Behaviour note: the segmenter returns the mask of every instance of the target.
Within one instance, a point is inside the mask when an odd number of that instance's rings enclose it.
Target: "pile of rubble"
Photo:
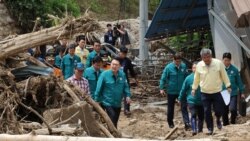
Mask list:
[[[55,40],[61,39],[76,33],[87,33],[101,29],[98,22],[88,17],[83,17],[76,19],[66,19],[61,25],[22,35],[6,40],[1,41],[0,48],[0,103],[0,133],[17,134],[33,133],[37,135],[61,135],[84,136],[109,137],[121,137],[121,135],[113,125],[110,119],[100,106],[92,100],[90,96],[81,91],[81,90],[78,86],[74,86],[62,79],[52,75],[44,76],[31,76],[26,79],[16,79],[12,72],[26,66],[24,62],[29,62],[34,66],[38,66],[44,68],[39,71],[46,71],[50,67],[25,53],[27,49],[50,43]],[[85,97],[83,101],[80,101],[79,96]]]

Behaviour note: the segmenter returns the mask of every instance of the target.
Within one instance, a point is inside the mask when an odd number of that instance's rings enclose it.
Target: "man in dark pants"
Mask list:
[[[225,111],[223,115],[223,124],[224,126],[229,125],[229,120],[228,115],[230,110],[231,114],[230,124],[234,124],[236,123],[237,111],[237,99],[239,91],[240,93],[241,98],[245,98],[244,92],[245,88],[241,80],[240,73],[238,69],[233,65],[231,63],[231,53],[228,52],[223,54],[223,62],[226,67],[226,71],[228,76],[229,77],[232,89],[230,101],[229,105],[225,106]]]
[[[175,103],[178,97],[184,81],[186,76],[187,76],[187,71],[186,66],[185,64],[181,62],[181,57],[179,54],[175,54],[173,58],[174,58],[172,63],[168,64],[165,68],[162,74],[160,82],[160,92],[163,96],[165,94],[165,90],[164,89],[166,84],[168,85],[167,87],[168,105],[167,118],[170,129],[174,127],[173,116],[174,118],[174,111]],[[186,101],[182,101],[181,108],[183,119],[185,126],[186,129],[190,128],[189,115],[188,117],[187,105]]]
[[[136,80],[136,76],[135,72],[133,68],[133,66],[130,59],[128,58],[127,57],[128,49],[125,47],[121,47],[120,50],[119,56],[121,59],[121,68],[126,75],[127,81],[130,86],[130,84],[128,76],[128,70],[130,74],[135,80],[137,84],[139,82]],[[130,112],[130,104],[126,102],[126,98],[124,96],[124,114],[128,116],[128,115],[132,114]]]
[[[106,111],[108,115],[113,123],[116,128],[118,126],[117,125],[121,109],[121,104],[124,93],[126,96],[126,102],[130,104],[130,92],[125,73],[121,70],[120,69],[120,58],[114,58],[111,62],[111,69],[103,72],[98,80],[96,90],[94,96],[94,100],[100,103]]]
[[[201,89],[201,98],[204,108],[206,124],[207,124],[208,132],[209,135],[212,135],[214,130],[213,120],[212,113],[212,105],[215,112],[217,127],[219,129],[223,128],[222,127],[220,119],[224,111],[224,102],[222,96],[220,92],[222,91],[222,84],[224,83],[230,94],[231,90],[231,84],[227,75],[224,64],[220,60],[212,58],[212,51],[209,49],[203,48],[200,53],[202,60],[197,65],[195,74],[194,78],[194,82],[192,86],[192,95],[195,95],[195,92],[197,89],[199,85]]]

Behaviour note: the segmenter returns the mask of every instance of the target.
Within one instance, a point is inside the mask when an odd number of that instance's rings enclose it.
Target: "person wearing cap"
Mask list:
[[[190,113],[191,113],[191,119],[192,135],[196,135],[198,133],[203,132],[204,114],[204,112],[201,100],[200,88],[197,89],[195,96],[194,96],[191,94],[193,81],[194,79],[194,73],[196,70],[196,68],[197,62],[194,62],[192,66],[192,71],[194,72],[187,76],[183,83],[180,93],[179,97],[178,98],[178,102],[183,102],[181,101],[187,100],[188,105]]]
[[[107,24],[107,31],[104,36],[104,42],[107,43],[111,44],[111,45],[115,46],[116,38],[114,35],[114,33],[112,29],[112,25],[111,24]]]
[[[212,52],[211,50],[207,48],[203,48],[200,53],[202,60],[197,64],[195,73],[194,77],[194,81],[192,87],[192,95],[195,96],[195,93],[199,86],[200,86],[201,92],[201,99],[203,104],[205,116],[205,120],[207,125],[208,131],[207,135],[213,135],[214,129],[214,125],[212,111],[212,106],[215,113],[217,127],[219,130],[222,129],[222,125],[220,119],[222,115],[224,112],[224,107],[225,103],[224,102],[221,94],[223,83],[224,83],[230,94],[231,90],[231,84],[225,69],[225,65],[223,64],[221,60],[213,58],[212,57]]]
[[[129,86],[127,82],[126,76],[124,72],[120,69],[121,64],[120,62],[120,58],[114,58],[111,62],[111,69],[103,72],[98,80],[96,90],[94,96],[94,100],[100,103],[106,111],[111,120],[116,128],[117,128],[117,124],[118,122],[121,109],[121,103],[124,95],[126,95],[126,99],[127,103],[130,103],[130,95],[131,97]]]
[[[133,79],[134,78],[137,84],[138,82],[136,78],[136,74],[133,68],[133,66],[131,60],[127,57],[128,49],[125,47],[121,47],[120,49],[119,56],[121,60],[121,68],[126,75],[126,78],[129,85],[130,85],[129,79],[128,77],[129,73]],[[126,100],[124,97],[124,113],[125,115],[129,115],[131,114],[130,111],[130,104],[126,102]]]
[[[80,87],[82,91],[86,93],[86,94],[90,94],[89,85],[88,80],[83,77],[84,67],[84,63],[83,65],[80,61],[80,63],[77,63],[77,64],[74,71],[74,75],[67,79],[67,81],[71,83]],[[82,96],[80,96],[80,99],[82,99]]]
[[[92,62],[93,65],[91,67],[87,68],[86,69],[84,72],[84,77],[88,80],[90,88],[90,93],[92,98],[93,98],[96,88],[97,82],[100,76],[103,71],[101,68],[102,66],[103,61],[101,57],[100,56],[96,56],[96,58],[95,56]]]
[[[178,53],[173,56],[173,62],[167,64],[163,71],[160,81],[160,93],[164,96],[166,95],[165,91],[167,91],[168,102],[167,113],[167,120],[169,127],[170,128],[174,128],[174,124],[173,120],[174,116],[174,110],[176,101],[178,97],[184,81],[188,73],[187,71],[186,64],[184,64],[181,60],[181,55]],[[181,102],[181,109],[184,125],[185,123],[185,128],[186,130],[190,128],[190,124],[189,117],[188,113],[186,100],[182,101]]]
[[[89,55],[89,51],[85,48],[86,45],[85,36],[79,36],[78,39],[78,46],[76,47],[75,54],[80,57],[82,63],[85,64],[86,64],[87,56]]]
[[[76,54],[75,56],[75,44],[70,44],[68,48],[68,51],[69,53],[63,57],[61,65],[61,67],[60,67],[62,71],[62,73],[64,77],[64,79],[68,79],[70,77],[74,74],[74,69],[77,63],[81,62],[80,56],[79,58]]]
[[[241,98],[245,98],[245,93],[244,95],[245,87],[242,82],[241,79],[239,70],[233,65],[231,63],[231,58],[232,60],[231,53],[228,52],[223,54],[223,62],[226,68],[225,68],[230,81],[232,90],[231,93],[230,101],[229,105],[225,105],[225,109],[224,113],[222,117],[224,126],[229,125],[229,120],[228,115],[230,110],[231,114],[230,121],[231,124],[235,124],[236,123],[237,111],[237,99],[239,91],[240,93]],[[224,84],[224,88],[225,90],[225,86]]]
[[[99,57],[100,55],[101,49],[101,45],[100,41],[96,40],[95,42],[94,40],[93,47],[94,50],[88,55],[86,63],[86,68],[91,67],[92,63],[94,57],[98,55]]]

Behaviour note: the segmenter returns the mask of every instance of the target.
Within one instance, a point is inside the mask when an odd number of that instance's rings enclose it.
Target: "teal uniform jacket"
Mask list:
[[[86,61],[86,68],[91,67],[92,63],[92,62],[94,58],[97,54],[98,53],[94,50],[90,53],[89,54]]]
[[[186,77],[186,78],[183,83],[178,100],[181,101],[187,100],[187,103],[197,105],[202,105],[201,98],[200,86],[196,91],[195,96],[193,96],[191,92],[192,90],[192,86],[194,79],[194,73],[193,73]]]
[[[239,90],[241,94],[242,93],[243,93],[245,89],[245,87],[242,82],[241,79],[240,74],[238,70],[234,65],[230,65],[230,66],[226,68],[226,71],[230,80],[232,92],[231,91],[231,96],[235,96],[238,95]],[[225,86],[223,86],[224,88],[225,90]]]
[[[180,64],[179,69],[176,66],[173,62],[169,64],[168,64],[163,71],[160,81],[160,89],[163,90],[167,90],[167,94],[178,95],[181,89],[183,83],[188,73],[187,72],[186,65],[183,63]]]
[[[99,71],[97,74],[96,72],[93,66],[88,68],[84,71],[84,77],[88,80],[90,88],[91,97],[94,98],[94,94],[96,89],[97,83],[98,80],[100,76],[103,71],[104,70],[99,70]]]
[[[56,67],[60,68],[61,66],[62,59],[60,55],[57,55],[55,58],[55,63],[54,63]]]
[[[98,102],[101,102],[102,105],[107,106],[111,106],[119,108],[121,107],[121,104],[123,96],[126,95],[126,97],[130,97],[131,96],[129,86],[124,72],[120,70],[118,72],[117,76],[115,77],[112,71],[113,70],[107,70],[102,73],[97,83],[97,87],[94,96],[94,100]]]
[[[64,77],[65,80],[70,77],[74,74],[74,69],[77,63],[81,62],[80,56],[79,58],[77,55],[75,55],[72,57],[71,58],[70,54],[68,54],[64,56],[62,60],[61,67],[62,73]]]

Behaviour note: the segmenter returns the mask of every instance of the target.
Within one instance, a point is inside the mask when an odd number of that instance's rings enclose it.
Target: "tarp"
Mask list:
[[[250,23],[250,0],[231,0],[233,6],[236,13],[238,17],[236,24],[235,22],[235,27],[249,27]]]

